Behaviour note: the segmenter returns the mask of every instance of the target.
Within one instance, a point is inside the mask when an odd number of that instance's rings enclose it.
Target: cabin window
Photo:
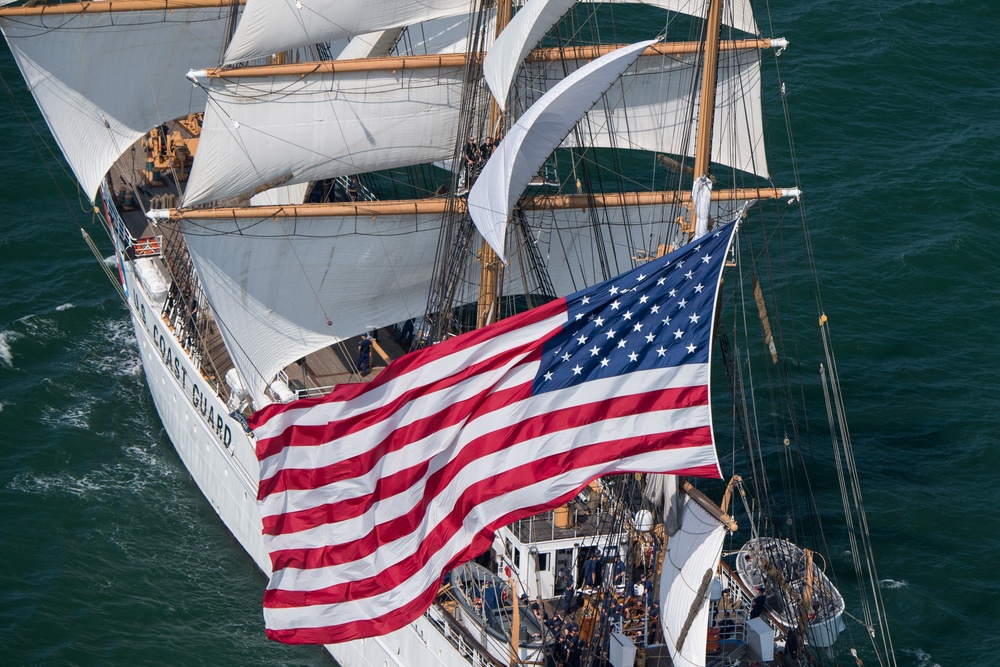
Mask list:
[[[549,553],[537,553],[537,571],[549,571]]]
[[[513,563],[515,567],[520,568],[521,560],[520,556],[522,551],[518,548],[512,550]]]

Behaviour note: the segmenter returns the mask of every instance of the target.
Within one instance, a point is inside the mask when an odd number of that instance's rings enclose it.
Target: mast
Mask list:
[[[696,140],[694,175],[695,179],[708,175],[712,148],[712,136],[718,69],[719,46],[721,37],[722,0],[711,0],[706,22],[706,34],[699,119]],[[696,229],[696,214],[693,207],[691,213],[691,230]]]
[[[479,255],[480,261],[480,287],[477,311],[477,328],[481,328],[498,319],[502,264],[490,244],[484,239],[481,244]],[[498,0],[497,5],[496,28],[495,34],[497,38],[510,21],[512,11],[511,0]],[[488,131],[491,137],[499,128],[502,112],[495,99],[491,95]],[[467,187],[472,187],[470,182]]]

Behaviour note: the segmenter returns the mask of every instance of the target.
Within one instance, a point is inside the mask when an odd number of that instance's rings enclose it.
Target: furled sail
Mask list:
[[[293,48],[376,31],[400,27],[440,17],[469,14],[474,4],[471,0],[425,0],[417,3],[412,0],[383,0],[379,2],[368,0],[248,0],[241,20],[234,34],[225,58],[225,64],[229,65]]]
[[[508,94],[515,74],[529,52],[574,4],[576,0],[529,0],[509,23],[485,57],[483,65],[484,77],[500,109],[505,109]],[[748,0],[735,0],[723,19],[723,23],[755,35],[757,31]],[[647,0],[643,3],[686,14],[704,17],[707,11],[708,3],[698,0]]]
[[[226,220],[197,220],[183,223],[182,229],[206,295],[223,327],[219,327],[238,370],[256,399],[279,370],[306,354],[375,327],[384,326],[423,314],[439,237],[441,214],[370,216],[362,213],[356,217],[311,217]]]
[[[162,122],[205,109],[205,92],[193,88],[183,75],[189,68],[218,60],[230,7],[218,8],[93,13],[74,15],[34,15],[0,19],[0,26],[39,107],[84,193],[92,199],[109,168],[135,141]],[[177,76],[163,76],[161,72],[174,72]]]
[[[547,273],[557,294],[571,293],[597,283],[655,257],[659,246],[681,246],[680,239],[669,235],[678,231],[674,221],[681,208],[676,204],[637,204],[601,207],[597,210],[582,208],[555,208],[542,212],[529,211],[524,214],[531,220],[534,241],[545,260]],[[752,201],[712,201],[709,216],[718,223],[730,221],[739,217]],[[595,225],[599,224],[603,254],[595,246]],[[513,284],[507,289],[515,294],[520,285]],[[518,270],[505,272],[516,277]]]
[[[206,112],[202,136],[183,201],[187,207],[252,190],[275,179],[284,178],[293,183],[443,160],[452,157],[460,110],[463,65],[453,67],[352,72],[289,78],[243,78],[231,81],[212,79],[208,85],[212,102]]]
[[[719,562],[726,530],[722,524],[699,504],[689,497],[684,504],[681,529],[670,537],[665,550],[660,580],[661,620],[672,663],[677,667],[704,667],[706,663],[706,647],[709,606],[708,588]]]
[[[480,232],[502,259],[505,255],[506,222],[514,204],[545,160],[590,107],[654,40],[649,40],[618,49],[585,65],[555,86],[528,110],[509,131],[497,147],[469,194],[468,203],[470,214]]]

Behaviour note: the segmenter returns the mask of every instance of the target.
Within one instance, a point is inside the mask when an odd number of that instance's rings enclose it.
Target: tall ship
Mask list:
[[[671,289],[658,328],[602,329],[592,364],[695,347],[684,331],[702,326],[706,397],[696,426],[715,445],[705,466],[677,475],[643,472],[578,477],[541,509],[497,526],[483,547],[443,573],[426,606],[362,637],[326,645],[342,667],[557,665],[895,665],[830,336],[815,272],[779,56],[790,46],[761,22],[749,0],[525,0],[133,0],[60,2],[0,2],[0,26],[21,72],[81,189],[105,222],[106,239],[83,234],[103,263],[131,316],[150,392],[168,436],[206,499],[261,570],[270,575],[275,561],[265,539],[271,517],[263,500],[255,415],[379,383],[398,363],[586,290],[685,265],[690,280],[712,239],[726,233],[699,315]],[[625,420],[615,438],[652,438],[635,423]],[[478,484],[501,476],[487,465]]]

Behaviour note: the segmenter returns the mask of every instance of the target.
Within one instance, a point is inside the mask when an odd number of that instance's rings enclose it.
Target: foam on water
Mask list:
[[[97,322],[93,328],[93,336],[88,340],[85,349],[88,353],[83,360],[87,370],[118,378],[139,376],[141,369],[141,361],[131,322],[127,316],[111,318]]]
[[[881,579],[880,582],[880,587],[884,589],[901,589],[909,587],[909,583],[905,581],[898,581],[891,579]]]
[[[915,649],[906,652],[912,653],[916,661],[915,664],[918,667],[941,667],[941,665],[933,660],[931,656],[922,649]]]
[[[169,496],[171,500],[162,505],[163,514],[172,514],[177,512],[190,513],[191,508],[176,509],[180,500],[187,497],[186,490],[176,489],[176,482],[179,476],[178,463],[163,456],[162,445],[156,441],[156,434],[146,430],[144,441],[124,445],[118,457],[111,452],[104,458],[109,459],[86,471],[63,471],[50,474],[27,472],[16,475],[6,486],[10,490],[49,497],[71,496],[96,501],[113,503],[124,495],[144,497],[156,487],[155,497]],[[119,433],[99,433],[100,439],[110,442],[121,438]],[[135,435],[134,424],[124,423],[125,430]]]
[[[85,430],[89,427],[89,416],[95,399],[86,397],[73,400],[69,407],[62,408],[54,406],[45,406],[39,420],[43,424],[55,428],[70,427]]]
[[[56,312],[61,312],[75,307],[76,306],[72,303],[66,303],[56,307]]]
[[[8,489],[34,495],[53,496],[69,496],[83,497],[109,488],[96,476],[87,475],[79,476],[66,473],[51,475],[36,475],[29,473],[23,473],[16,476],[5,486]]]
[[[0,331],[0,364],[13,369],[13,353],[11,349],[11,343],[15,341],[23,335],[10,329],[4,331]]]
[[[22,333],[30,337],[35,340],[43,342],[55,339],[61,337],[58,325],[56,321],[50,317],[42,314],[29,314],[18,319],[16,322],[23,329]]]

